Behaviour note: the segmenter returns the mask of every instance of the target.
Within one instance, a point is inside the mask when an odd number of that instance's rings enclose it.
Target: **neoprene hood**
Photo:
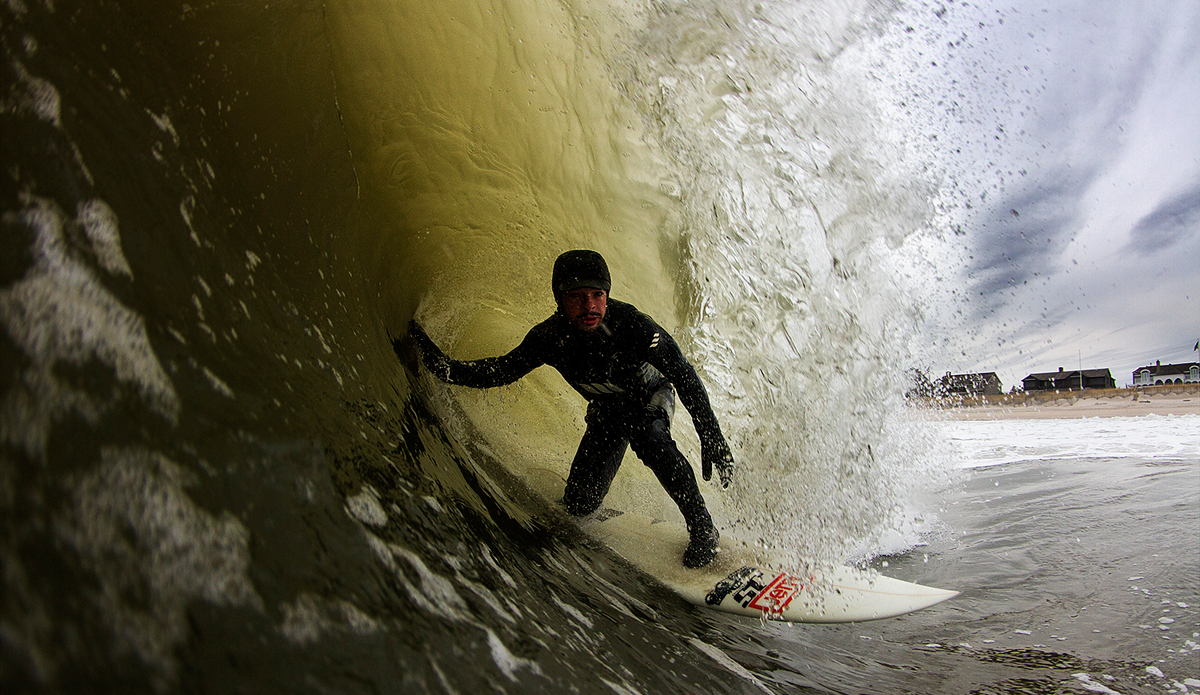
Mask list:
[[[562,292],[584,287],[596,288],[609,292],[611,287],[611,280],[606,262],[599,253],[589,250],[573,250],[562,253],[555,261],[552,279],[552,287],[556,300]]]

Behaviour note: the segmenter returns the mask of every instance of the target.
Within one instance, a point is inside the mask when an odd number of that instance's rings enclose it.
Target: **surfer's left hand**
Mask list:
[[[713,467],[716,466],[722,488],[728,488],[732,480],[733,474],[733,457],[727,446],[718,446],[714,444],[702,447],[701,453],[703,477],[705,481],[711,480]]]

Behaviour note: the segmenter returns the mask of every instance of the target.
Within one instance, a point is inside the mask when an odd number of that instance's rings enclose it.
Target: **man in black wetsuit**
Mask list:
[[[577,250],[561,254],[556,261],[551,284],[559,307],[555,314],[531,329],[519,346],[504,356],[462,362],[448,358],[414,320],[408,331],[427,368],[438,378],[452,384],[486,388],[512,383],[543,363],[554,367],[589,403],[586,416],[587,427],[571,467],[561,504],[576,517],[592,513],[600,506],[629,446],[656,476],[684,515],[690,538],[682,563],[691,569],[709,564],[717,552],[719,535],[706,508],[691,467],[669,433],[676,390],[691,415],[701,442],[704,480],[710,480],[714,466],[726,488],[732,477],[732,456],[711,407],[706,389],[672,337],[649,317],[632,306],[609,298],[610,276],[605,260],[595,251]],[[399,340],[393,345],[399,355],[403,348]]]

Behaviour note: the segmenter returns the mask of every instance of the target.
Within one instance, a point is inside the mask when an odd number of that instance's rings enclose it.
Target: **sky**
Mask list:
[[[914,68],[907,81],[910,123],[929,140],[931,154],[943,169],[943,242],[938,261],[948,268],[936,293],[940,311],[930,311],[931,372],[998,372],[1007,391],[1029,373],[1082,367],[1110,369],[1118,387],[1131,383],[1133,369],[1149,364],[1187,362],[1198,358],[1193,348],[1200,336],[1200,4],[1192,0],[1159,3],[1068,0],[1038,3],[1023,1],[995,3],[923,3],[911,13],[904,51]]]

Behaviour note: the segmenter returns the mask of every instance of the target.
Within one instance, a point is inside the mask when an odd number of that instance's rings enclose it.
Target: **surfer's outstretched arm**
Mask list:
[[[448,383],[477,388],[489,388],[512,383],[542,364],[531,338],[532,333],[525,338],[519,346],[506,355],[470,361],[462,361],[449,358],[433,341],[416,321],[411,321],[408,335],[426,367],[434,376]],[[393,343],[394,350],[403,357],[403,340],[398,340]]]

